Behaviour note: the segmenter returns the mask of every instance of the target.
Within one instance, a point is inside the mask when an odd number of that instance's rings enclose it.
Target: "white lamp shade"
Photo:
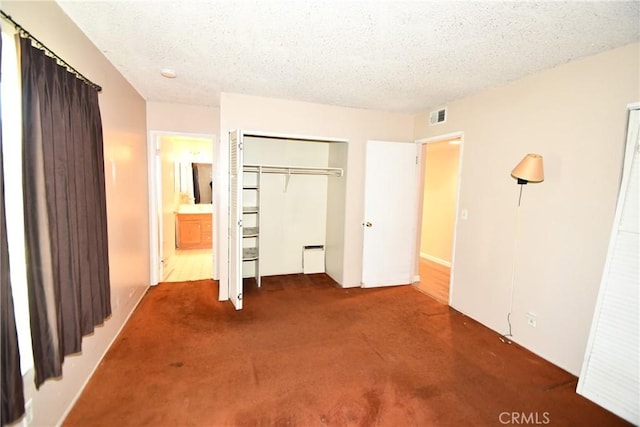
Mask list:
[[[544,180],[543,159],[541,155],[529,153],[525,156],[512,171],[511,174],[513,177],[523,181],[532,182],[541,182]]]

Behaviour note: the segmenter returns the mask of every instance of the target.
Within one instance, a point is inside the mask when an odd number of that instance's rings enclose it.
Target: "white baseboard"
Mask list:
[[[441,259],[423,252],[420,252],[420,257],[431,261],[436,263],[447,267],[451,267],[451,262]]]

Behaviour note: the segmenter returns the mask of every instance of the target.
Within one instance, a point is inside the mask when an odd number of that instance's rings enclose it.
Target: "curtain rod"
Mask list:
[[[93,88],[98,92],[102,91],[102,87],[94,83],[73,67],[58,55],[19,24],[9,15],[7,15],[4,11],[0,9],[0,15],[6,20],[12,23],[19,31],[21,37],[29,39],[37,43],[37,47],[45,51],[50,56],[54,58],[71,72],[78,78]]]

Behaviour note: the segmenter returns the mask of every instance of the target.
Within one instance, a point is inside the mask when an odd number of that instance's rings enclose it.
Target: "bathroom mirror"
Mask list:
[[[212,204],[212,164],[206,163],[192,163],[192,176],[194,187],[194,203],[199,204]]]
[[[176,192],[182,193],[188,199],[187,203],[200,204],[212,204],[212,182],[213,176],[211,163],[194,163],[182,161],[175,164],[175,175]]]

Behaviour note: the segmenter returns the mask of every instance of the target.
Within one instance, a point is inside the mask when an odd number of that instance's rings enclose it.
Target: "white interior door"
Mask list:
[[[243,177],[242,166],[243,162],[242,157],[242,152],[243,136],[241,131],[231,131],[229,134],[229,152],[230,156],[229,181],[229,252],[228,260],[229,266],[229,281],[228,285],[229,293],[229,298],[237,310],[242,309],[243,286],[242,277],[242,186]]]
[[[365,182],[363,264],[362,287],[372,287],[411,284],[413,276],[416,254],[417,222],[417,174],[418,170],[417,159],[418,152],[416,143],[368,141],[366,148]]]

